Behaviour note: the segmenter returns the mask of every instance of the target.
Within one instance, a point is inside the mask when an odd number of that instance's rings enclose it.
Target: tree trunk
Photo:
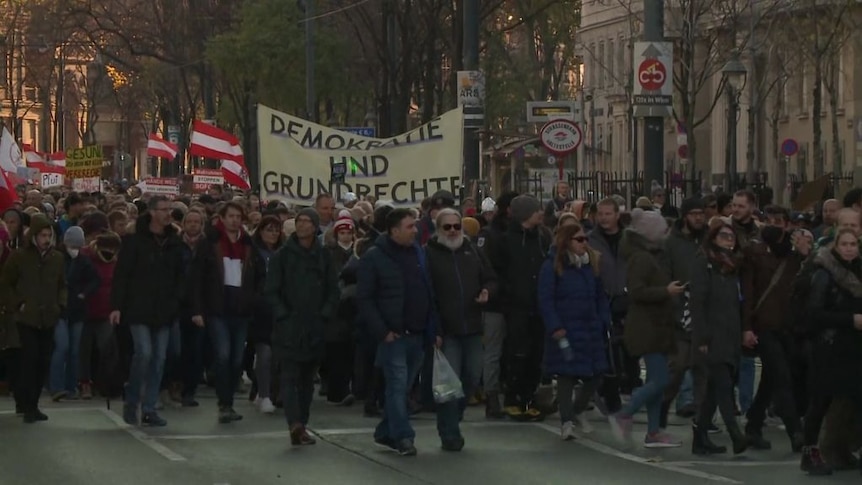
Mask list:
[[[813,144],[814,156],[813,160],[814,166],[814,175],[816,179],[822,174],[824,165],[824,157],[822,143],[822,124],[821,120],[822,102],[822,92],[823,72],[822,56],[818,55],[814,60],[813,99],[811,117],[812,115]]]
[[[837,64],[838,60],[839,52],[835,52],[829,59],[827,77],[827,89],[829,97],[831,130],[832,134],[832,148],[833,172],[838,176],[842,175],[843,167],[843,154],[841,150],[841,143],[839,131],[838,110],[838,68]]]

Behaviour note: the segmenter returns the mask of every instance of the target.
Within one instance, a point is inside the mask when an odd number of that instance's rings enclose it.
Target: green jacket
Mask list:
[[[319,359],[322,355],[324,343],[324,330],[326,323],[335,316],[339,298],[337,270],[328,252],[316,238],[311,248],[302,248],[295,234],[290,237],[282,248],[270,259],[264,293],[274,313],[274,326],[272,344],[282,358],[300,362],[309,362]]]
[[[31,238],[45,228],[53,229],[49,220],[44,215],[35,215],[31,219],[28,235],[29,239],[24,247],[11,254],[0,274],[0,294],[3,300],[3,305],[11,316],[11,321],[38,328],[47,329],[54,327],[62,314],[62,307],[66,306],[67,296],[64,255],[52,247],[42,255],[33,243]]]

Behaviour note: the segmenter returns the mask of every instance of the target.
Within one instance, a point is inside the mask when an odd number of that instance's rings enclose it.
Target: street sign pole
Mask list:
[[[663,180],[664,163],[663,159],[664,149],[664,118],[660,116],[646,116],[644,120],[644,133],[643,137],[644,143],[644,172],[643,195],[651,196],[650,189],[653,179],[661,184]],[[650,42],[664,42],[663,24],[664,10],[664,0],[644,0],[644,15],[643,40]],[[671,82],[665,78],[664,83]]]

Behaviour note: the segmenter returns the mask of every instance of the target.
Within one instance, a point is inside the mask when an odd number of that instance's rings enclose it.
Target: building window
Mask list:
[[[598,60],[596,56],[596,46],[594,43],[589,45],[590,57],[590,64],[587,66],[588,84],[591,89],[597,86],[597,80]]]
[[[615,66],[614,47],[614,43],[613,39],[608,41],[607,63],[609,79],[609,88],[617,85],[616,73]]]
[[[598,74],[598,82],[597,87],[602,88],[606,85],[605,81],[605,77],[606,71],[605,66],[600,65],[605,62],[605,47],[604,42],[600,42],[598,48],[597,59],[598,57],[598,66],[600,70]]]

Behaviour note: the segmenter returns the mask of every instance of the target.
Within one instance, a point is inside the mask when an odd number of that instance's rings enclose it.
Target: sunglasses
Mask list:
[[[463,228],[461,224],[444,224],[442,227],[444,231],[448,231],[453,230],[459,231]]]
[[[574,236],[576,237],[572,237],[571,240],[576,241],[580,243],[583,243],[587,241],[589,239],[585,236]]]

